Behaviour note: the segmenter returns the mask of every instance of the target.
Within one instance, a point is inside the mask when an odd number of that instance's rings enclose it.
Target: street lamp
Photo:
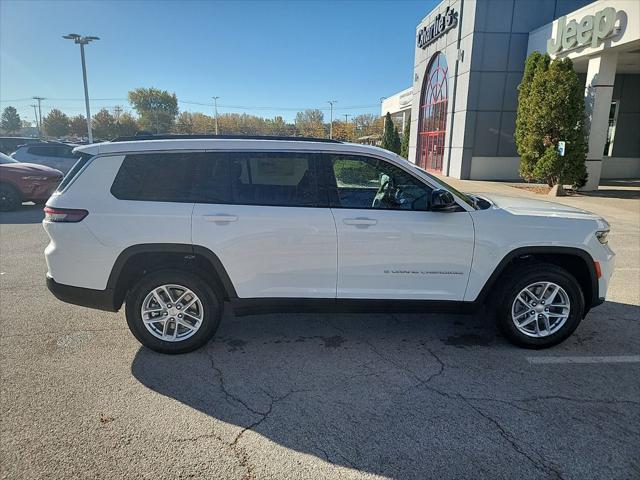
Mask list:
[[[214,101],[214,117],[215,131],[215,135],[218,135],[218,117],[217,100],[221,97],[217,96],[213,96],[212,98]]]
[[[333,127],[333,107],[336,102],[337,104],[337,100],[330,100],[326,102],[330,104],[330,139],[332,139]]]
[[[84,46],[95,40],[99,40],[99,37],[91,36],[81,36],[74,33],[62,36],[65,39],[73,40],[75,43],[80,45],[81,59],[83,76],[86,112],[86,118],[89,144],[93,142],[93,141],[90,110],[87,80],[85,56],[84,51]]]

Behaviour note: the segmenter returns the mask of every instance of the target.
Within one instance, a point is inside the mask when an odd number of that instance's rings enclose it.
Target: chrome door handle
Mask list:
[[[238,220],[238,216],[236,215],[220,214],[217,214],[213,215],[204,215],[203,217],[206,221],[215,222],[234,222]]]
[[[355,218],[347,218],[343,220],[343,223],[349,225],[364,226],[368,226],[377,224],[377,220],[375,219],[368,218],[362,217],[359,217]]]

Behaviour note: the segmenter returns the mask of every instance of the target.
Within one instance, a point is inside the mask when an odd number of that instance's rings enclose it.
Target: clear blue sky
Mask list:
[[[84,113],[79,47],[60,37],[68,33],[99,36],[100,40],[86,47],[92,114],[103,106],[121,105],[130,111],[126,96],[129,89],[152,86],[175,92],[180,101],[211,102],[211,95],[219,95],[220,112],[244,112],[265,116],[282,115],[290,121],[298,108],[327,108],[326,100],[337,99],[336,115],[380,112],[377,106],[380,96],[387,96],[411,85],[415,27],[437,2],[433,0],[399,1],[255,1],[251,2],[145,1],[133,2],[115,1],[89,2],[0,0],[0,106],[15,105],[24,119],[34,120],[30,97],[37,95],[49,98],[43,104],[43,115],[55,106],[70,114]],[[212,112],[212,107],[181,103],[180,110]],[[275,110],[254,107],[280,107]]]

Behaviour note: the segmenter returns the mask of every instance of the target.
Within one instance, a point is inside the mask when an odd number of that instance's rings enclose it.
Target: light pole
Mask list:
[[[330,100],[326,102],[330,104],[330,139],[332,139],[333,127],[333,107],[334,103],[337,103],[337,100]]]
[[[72,33],[62,37],[65,39],[73,40],[75,43],[80,45],[81,59],[83,76],[86,112],[86,118],[89,144],[93,142],[91,120],[87,79],[84,46],[95,40],[99,40],[99,37],[91,36],[82,36]]]
[[[219,96],[216,96],[212,97],[214,101],[214,117],[215,131],[215,135],[218,135],[218,117],[217,102],[218,98],[221,98]]]
[[[40,139],[42,138],[41,131],[40,121],[39,120],[37,110],[37,105],[33,104],[30,106],[32,106],[34,110],[34,114],[37,126],[38,134],[38,138]]]
[[[39,138],[42,138],[42,124],[41,105],[41,101],[46,99],[43,97],[36,96],[32,97],[32,98],[38,102],[39,125],[38,130],[39,128]]]

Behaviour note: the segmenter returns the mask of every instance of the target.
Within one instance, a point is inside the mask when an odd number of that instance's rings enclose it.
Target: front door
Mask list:
[[[470,269],[473,251],[474,231],[470,214],[462,209],[457,212],[429,212],[431,188],[406,171],[384,160],[362,156],[334,154],[327,156],[325,165],[330,184],[330,200],[338,234],[338,269],[337,292],[338,298],[463,300]]]
[[[240,298],[281,297],[310,298],[335,298],[337,242],[335,224],[329,208],[319,206],[317,180],[318,155],[305,153],[249,152],[213,153],[196,185],[196,201],[192,218],[192,238],[194,245],[204,246],[216,254],[225,268]]]

